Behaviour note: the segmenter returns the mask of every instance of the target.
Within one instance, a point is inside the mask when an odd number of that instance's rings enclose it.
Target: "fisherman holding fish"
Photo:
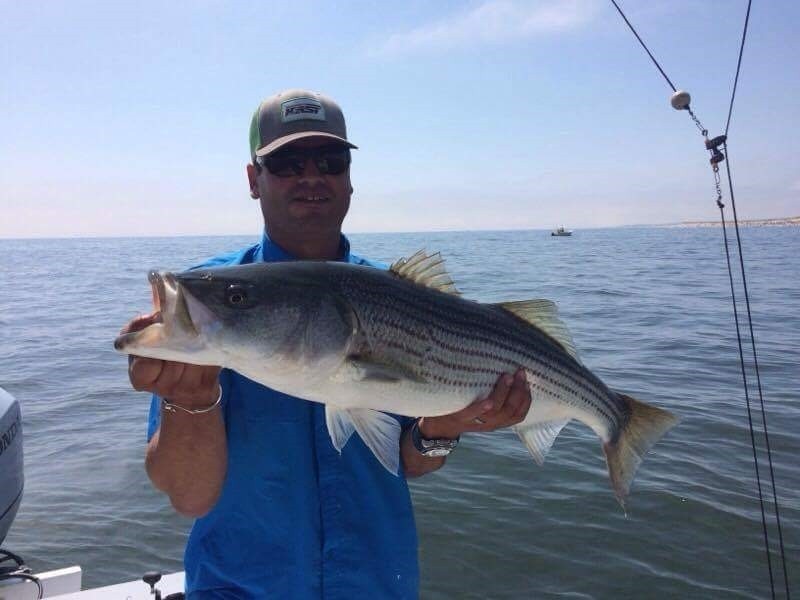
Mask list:
[[[303,357],[302,386],[281,389],[308,390],[308,394],[288,394],[253,381],[262,366],[296,368],[281,352],[241,355],[241,369],[219,367],[239,363],[226,353],[205,353],[196,342],[201,330],[220,330],[211,311],[176,283],[175,277],[151,273],[156,311],[129,322],[116,342],[117,348],[130,354],[129,375],[134,389],[152,392],[145,468],[155,487],[166,493],[177,512],[196,518],[185,551],[186,590],[189,598],[416,598],[419,584],[416,529],[406,480],[439,469],[464,432],[490,431],[523,423],[532,402],[523,370],[497,369],[488,388],[472,402],[417,419],[363,408],[371,398],[350,402],[346,396],[315,397],[335,355],[317,349],[306,330],[292,326],[292,343],[300,343]],[[250,130],[251,163],[246,166],[251,196],[260,202],[265,232],[257,244],[206,261],[196,273],[204,268],[292,261],[328,261],[373,267],[381,266],[351,252],[349,241],[340,231],[353,194],[350,177],[351,149],[341,108],[327,96],[293,88],[264,100],[253,115]],[[351,354],[348,371],[366,381],[399,383],[399,373],[371,362],[348,341]],[[247,312],[260,290],[248,284],[230,283],[220,293],[225,303]],[[337,308],[317,302],[309,310],[323,325],[334,324],[330,339],[353,332],[337,330],[341,315]],[[143,345],[160,346],[159,337],[182,338],[183,352],[145,352]],[[405,265],[407,273],[421,265],[426,272],[437,266],[424,257]],[[440,274],[435,280],[442,290],[450,285]],[[420,415],[410,407],[397,413]]]

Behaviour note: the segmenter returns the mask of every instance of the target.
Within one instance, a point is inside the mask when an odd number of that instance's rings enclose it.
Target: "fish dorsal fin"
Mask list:
[[[558,309],[554,302],[544,299],[534,299],[534,300],[503,302],[495,305],[534,325],[556,341],[576,360],[580,361],[571,333],[558,316]]]
[[[390,271],[401,277],[422,285],[447,293],[458,295],[460,294],[445,267],[444,260],[439,252],[430,255],[424,250],[420,250],[408,258],[400,258],[391,265]]]

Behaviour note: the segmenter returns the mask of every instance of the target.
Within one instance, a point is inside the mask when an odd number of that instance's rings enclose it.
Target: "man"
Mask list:
[[[332,446],[326,427],[323,405],[293,398],[262,386],[230,370],[133,357],[128,371],[134,389],[153,392],[146,459],[147,474],[180,513],[196,517],[185,552],[186,586],[189,598],[415,598],[418,592],[417,537],[406,479],[439,469],[463,432],[488,431],[522,422],[530,405],[530,396],[522,373],[501,375],[491,395],[452,415],[421,419],[399,418],[403,431],[399,449],[403,471],[398,477],[388,473],[356,434],[339,454]],[[252,118],[250,133],[251,164],[247,166],[251,197],[260,201],[265,230],[260,243],[209,261],[204,265],[229,265],[265,261],[321,259],[379,266],[353,254],[340,229],[351,199],[350,150],[357,147],[347,140],[344,117],[338,105],[326,96],[306,90],[286,90],[262,102]],[[125,329],[138,330],[159,319],[157,313],[133,320]]]

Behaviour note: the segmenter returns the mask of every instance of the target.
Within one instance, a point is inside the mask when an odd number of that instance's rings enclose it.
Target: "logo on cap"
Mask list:
[[[281,104],[282,112],[282,122],[288,122],[298,120],[313,120],[326,121],[324,108],[320,102],[312,98],[303,97],[292,99]]]

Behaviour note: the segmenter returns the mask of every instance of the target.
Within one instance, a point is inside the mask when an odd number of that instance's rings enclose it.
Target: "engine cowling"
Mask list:
[[[4,540],[15,517],[20,504],[24,485],[22,419],[20,407],[16,399],[0,387],[0,545]]]

